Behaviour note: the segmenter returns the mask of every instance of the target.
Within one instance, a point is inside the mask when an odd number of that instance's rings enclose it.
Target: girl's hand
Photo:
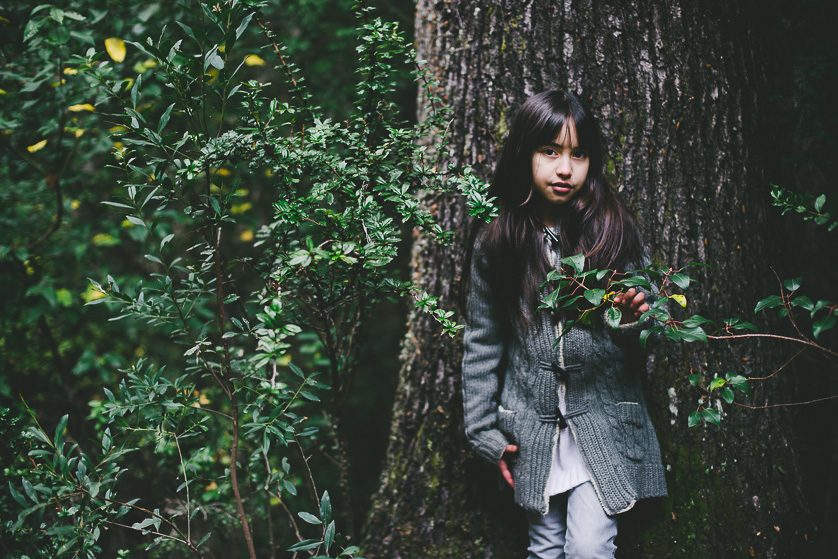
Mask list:
[[[649,310],[650,305],[644,302],[645,298],[645,293],[637,291],[635,288],[631,288],[625,292],[615,295],[614,300],[615,305],[621,308],[622,313],[621,324],[636,320],[641,314]]]
[[[511,472],[505,459],[504,458],[507,453],[515,453],[518,451],[518,447],[515,445],[507,445],[505,449],[504,454],[499,462],[498,466],[504,479],[510,486],[510,487],[514,488],[514,481]]]

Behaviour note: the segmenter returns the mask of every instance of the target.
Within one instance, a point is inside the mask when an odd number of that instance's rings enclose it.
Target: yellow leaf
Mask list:
[[[669,298],[676,301],[680,306],[685,307],[686,307],[687,303],[687,299],[684,295],[676,294],[674,295],[670,295]]]
[[[68,111],[75,112],[87,111],[94,112],[96,107],[88,103],[86,104],[78,104],[68,107]]]
[[[76,138],[80,138],[85,132],[87,130],[83,129],[76,129],[74,133],[74,134]]]
[[[266,61],[257,55],[249,55],[245,58],[244,63],[248,66],[262,66],[266,65]]]
[[[97,288],[92,285],[88,285],[85,291],[81,294],[81,298],[86,302],[88,302],[106,297],[106,294]]]
[[[66,75],[74,75],[78,74],[78,69],[68,67],[63,70],[63,74]]]
[[[109,234],[104,233],[100,233],[93,236],[92,241],[94,245],[99,246],[113,246],[119,244],[119,240]]]
[[[241,232],[240,238],[242,242],[249,242],[253,240],[254,236],[253,232],[248,230]]]
[[[121,62],[125,59],[126,51],[125,42],[121,39],[112,37],[105,40],[105,47],[108,54],[115,62]]]
[[[47,139],[45,139],[38,142],[36,143],[27,147],[27,151],[31,152],[29,153],[34,153],[44,148],[47,143]]]
[[[253,207],[252,203],[248,202],[243,202],[245,203],[233,205],[231,208],[231,214],[240,214],[249,211]]]

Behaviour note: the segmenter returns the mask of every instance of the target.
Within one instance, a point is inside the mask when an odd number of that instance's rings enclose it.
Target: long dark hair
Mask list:
[[[639,260],[642,250],[637,224],[630,210],[604,177],[603,144],[599,126],[592,112],[582,100],[574,94],[560,91],[546,91],[529,98],[516,113],[495,170],[490,190],[500,207],[499,215],[480,232],[481,243],[487,255],[490,272],[489,282],[511,324],[517,321],[527,326],[540,300],[539,286],[545,279],[550,265],[545,254],[543,228],[536,206],[538,194],[533,191],[532,157],[536,149],[553,142],[567,125],[575,128],[579,146],[588,153],[589,167],[586,182],[572,199],[560,208],[556,218],[561,256],[571,256],[582,252],[586,257],[586,269],[612,268],[623,271],[627,263]]]

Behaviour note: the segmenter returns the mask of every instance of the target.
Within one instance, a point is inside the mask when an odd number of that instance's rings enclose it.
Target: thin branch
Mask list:
[[[831,396],[802,402],[785,403],[775,404],[770,404],[763,406],[752,406],[736,402],[733,403],[738,406],[750,409],[767,409],[771,408],[795,406],[806,405],[820,402],[829,400],[838,399],[838,395]]]
[[[178,454],[182,469],[182,473],[184,477],[184,485],[186,492],[186,509],[187,531],[187,540],[191,540],[191,516],[190,511],[191,505],[189,487],[189,482],[187,478],[185,463],[183,459],[183,455],[179,445],[178,436],[173,437],[178,453]]]
[[[320,504],[319,493],[317,492],[316,485],[312,472],[308,464],[308,459],[305,455],[304,449],[303,448],[296,433],[294,433],[294,440],[300,451],[301,456],[303,460],[311,486],[313,493],[314,500],[317,507],[319,510]]]
[[[109,520],[103,520],[105,523],[124,528],[136,531],[147,532],[156,536],[173,540],[186,545],[191,550],[200,558],[203,558],[198,549],[190,541],[181,539],[176,537],[158,532],[153,530],[141,529],[135,528],[132,526]]]
[[[708,339],[718,340],[727,339],[750,338],[764,338],[781,340],[793,342],[809,346],[838,359],[838,352],[829,349],[809,340],[773,334],[763,334],[755,333],[753,334],[742,334],[718,336],[716,335],[707,335]]]
[[[780,367],[768,376],[764,377],[748,377],[748,380],[764,380],[769,379],[776,375],[788,365],[796,358],[804,352],[808,348],[804,348],[800,350],[794,355],[790,358]]]

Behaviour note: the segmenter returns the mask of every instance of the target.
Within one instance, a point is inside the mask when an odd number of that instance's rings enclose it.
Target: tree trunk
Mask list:
[[[610,154],[608,176],[638,214],[653,260],[678,267],[697,260],[712,265],[692,274],[702,282],[688,291],[688,311],[716,319],[739,316],[749,321],[756,301],[778,290],[769,268],[777,259],[766,167],[768,129],[761,120],[768,90],[767,33],[754,18],[760,6],[756,2],[714,0],[698,3],[680,0],[604,1],[418,1],[416,30],[419,54],[442,79],[445,97],[454,110],[450,131],[451,145],[440,164],[473,164],[487,181],[512,114],[528,96],[553,87],[580,92],[597,110]],[[666,343],[653,349],[648,360],[648,402],[660,438],[670,496],[640,505],[621,522],[620,552],[623,557],[780,557],[801,551],[813,538],[801,500],[789,415],[783,408],[751,411],[726,405],[721,430],[711,426],[687,427],[687,418],[702,392],[685,381],[687,373],[702,373],[705,383],[727,372],[765,378],[798,348],[740,341],[707,345]],[[495,472],[472,457],[464,441],[460,381],[461,339],[449,340],[426,315],[411,315],[385,470],[366,528],[367,558],[524,557],[526,523],[507,490],[499,491]],[[467,212],[461,199],[440,197],[426,200],[446,227],[461,231],[450,247],[442,247],[419,235],[414,246],[413,279],[448,308],[457,308],[466,246]],[[752,405],[790,401],[794,393],[783,373],[756,385]]]

